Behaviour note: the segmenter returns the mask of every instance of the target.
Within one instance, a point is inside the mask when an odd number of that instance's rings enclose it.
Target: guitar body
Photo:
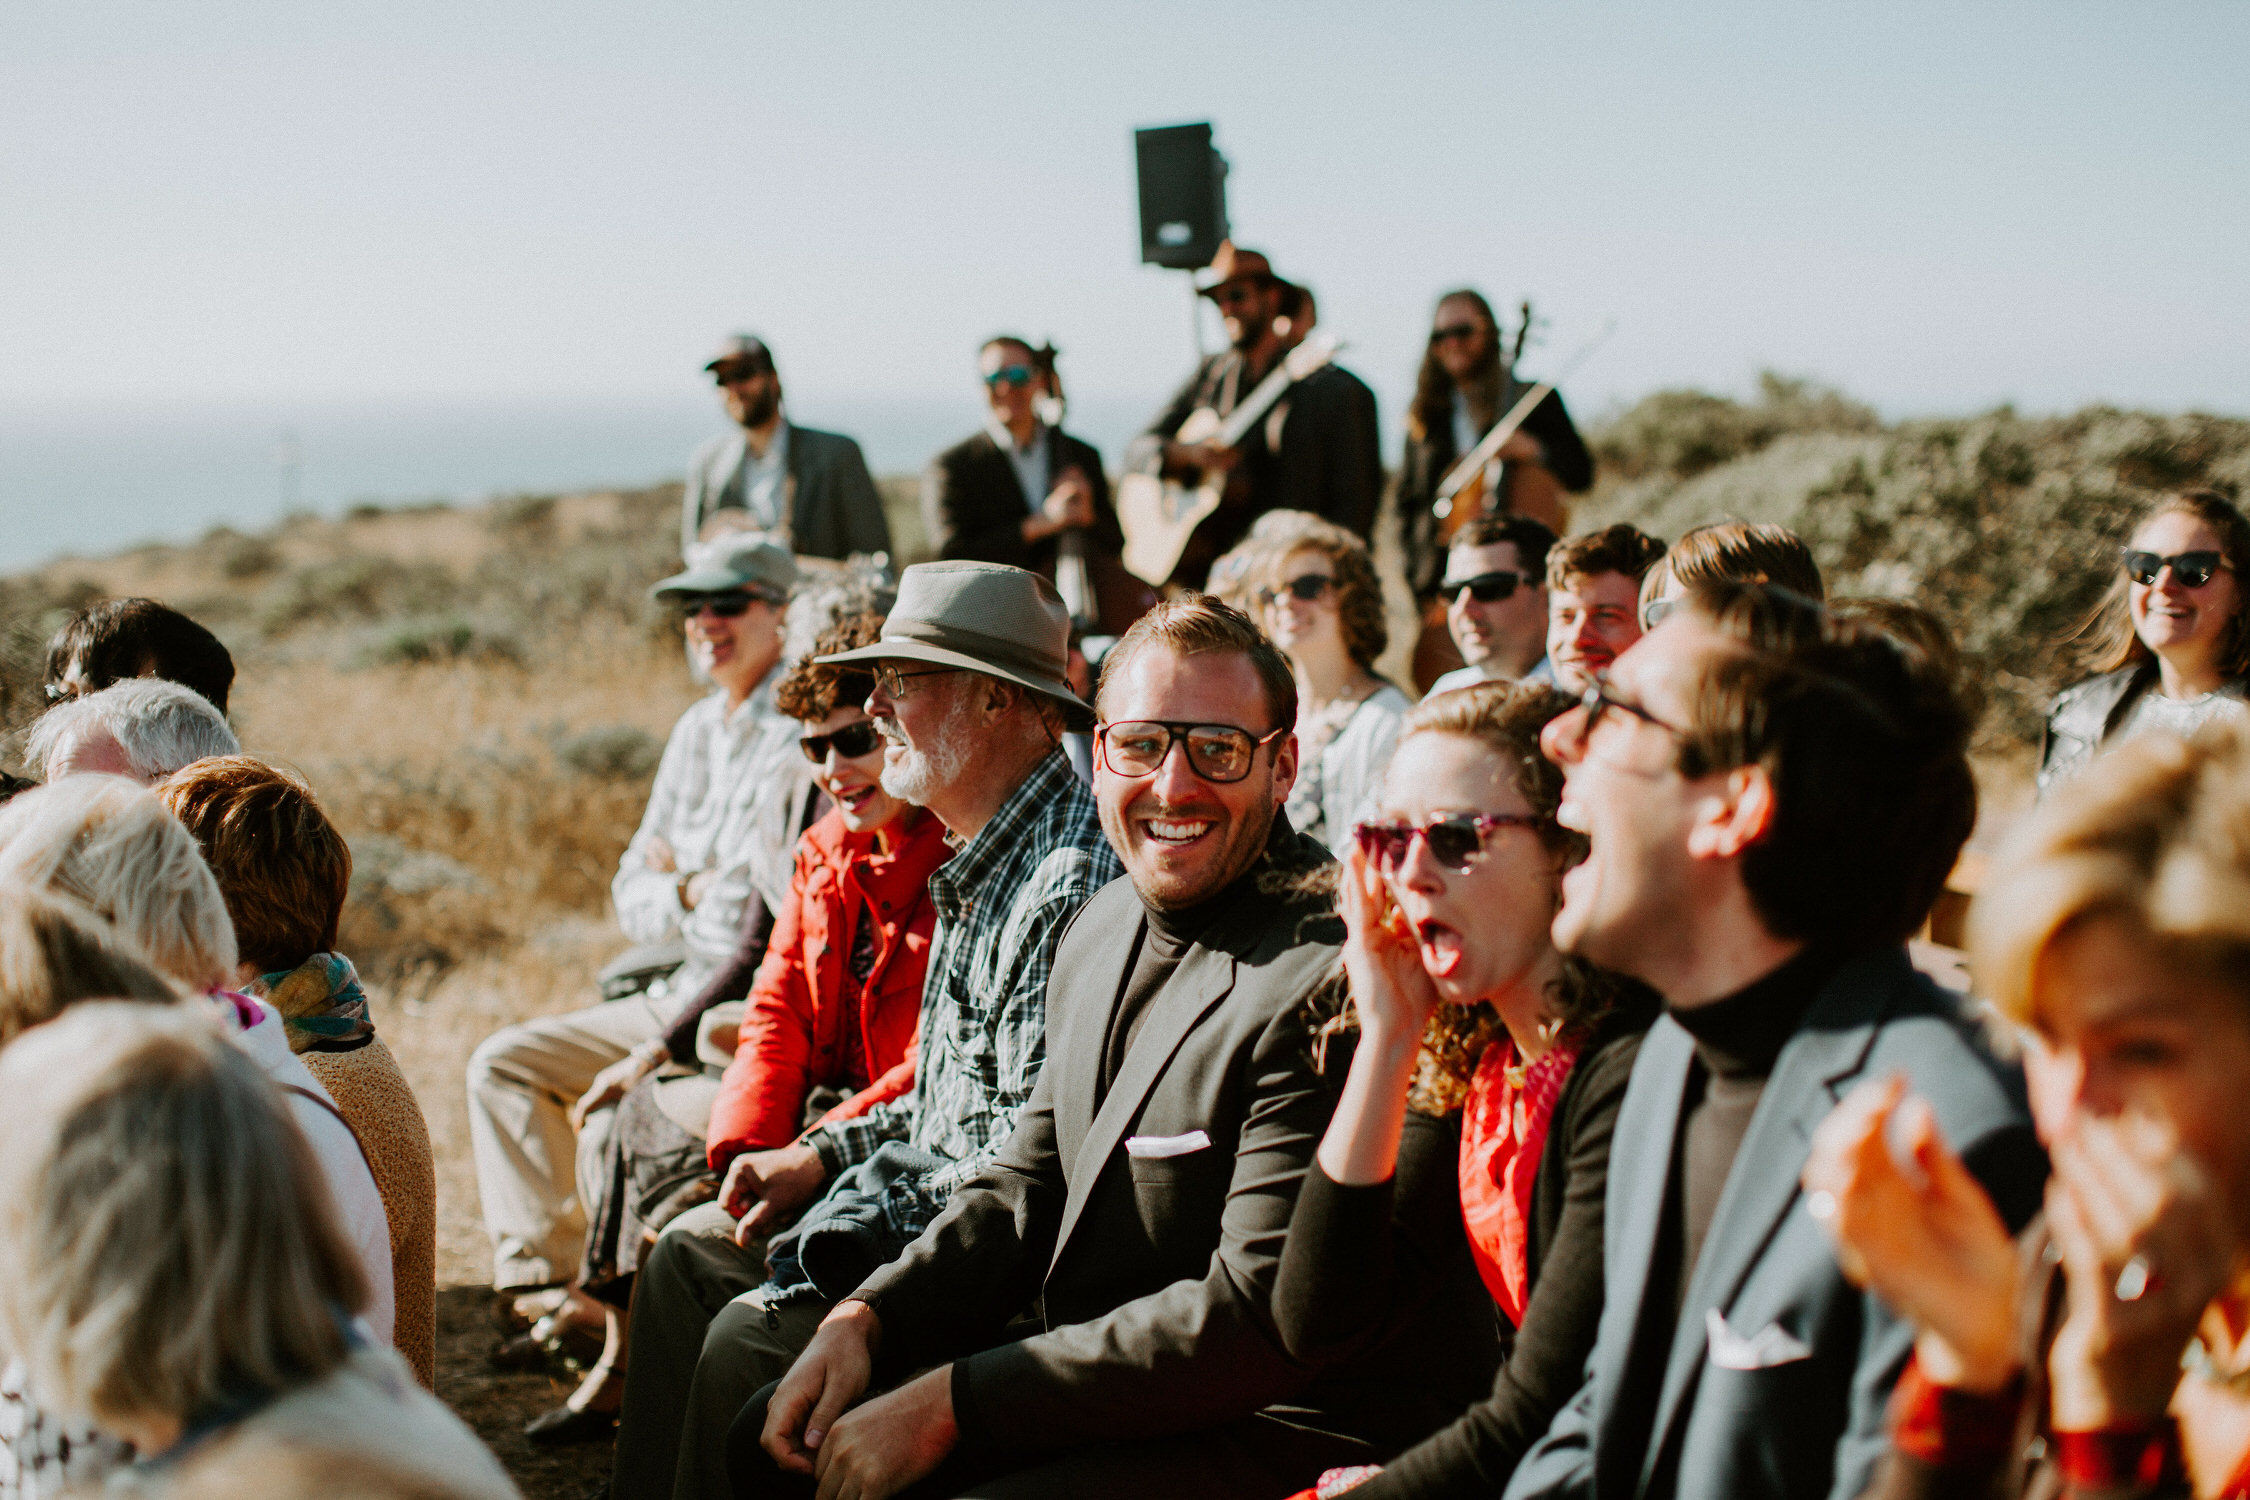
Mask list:
[[[1193,485],[1155,475],[1134,473],[1121,476],[1116,489],[1116,510],[1126,539],[1122,557],[1125,569],[1151,585],[1160,587],[1171,578],[1196,527],[1218,509],[1224,494],[1224,481],[1205,474]],[[1219,434],[1224,421],[1208,407],[1193,411],[1175,435],[1175,441],[1185,444],[1204,443]]]
[[[1567,501],[1560,483],[1540,464],[1520,460],[1485,465],[1451,496],[1436,526],[1439,550],[1450,547],[1457,534],[1473,519],[1487,515],[1516,514],[1539,520],[1561,536],[1567,525]],[[1491,482],[1497,469],[1497,486]]]

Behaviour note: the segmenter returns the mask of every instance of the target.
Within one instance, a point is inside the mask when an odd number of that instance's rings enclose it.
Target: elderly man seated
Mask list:
[[[26,741],[25,760],[49,783],[73,774],[92,772],[121,775],[150,786],[199,759],[241,753],[241,744],[219,710],[195,690],[158,678],[132,678],[58,704],[35,722]]]
[[[496,1291],[526,1290],[558,1284],[578,1266],[586,1227],[574,1180],[578,1148],[568,1112],[604,1072],[665,1033],[676,1012],[733,956],[750,900],[781,906],[811,770],[797,743],[799,725],[772,704],[772,682],[782,654],[784,616],[797,571],[790,552],[762,533],[737,533],[696,548],[685,571],[656,585],[651,593],[680,614],[695,666],[713,690],[681,715],[663,754],[641,825],[622,856],[611,894],[626,937],[643,946],[678,940],[685,954],[677,970],[632,994],[505,1028],[479,1044],[467,1069],[470,1128],[485,1223],[494,1245]],[[587,1116],[587,1129],[608,1129],[613,1110]]]

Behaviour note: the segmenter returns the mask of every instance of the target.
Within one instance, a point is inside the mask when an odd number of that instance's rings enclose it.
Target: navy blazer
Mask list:
[[[1724,1187],[1675,1326],[1644,1329],[1643,1310],[1676,1151],[1694,1046],[1687,1032],[1666,1016],[1643,1043],[1614,1136],[1605,1224],[1606,1301],[1582,1388],[1514,1473],[1507,1500],[1562,1497],[1638,1500],[1667,1472],[1677,1500],[1805,1500],[1859,1496],[1888,1445],[1884,1405],[1911,1349],[1912,1327],[1844,1278],[1825,1230],[1803,1210],[1799,1180],[1814,1129],[1857,1082],[1902,1071],[1933,1108],[1945,1137],[1987,1189],[2013,1232],[2036,1212],[2047,1169],[2025,1106],[2020,1070],[1995,1060],[1962,1012],[1959,998],[1913,970],[1902,947],[1850,960],[1829,979],[1776,1062]],[[1657,1387],[1627,1376],[1652,1373],[1651,1361],[1663,1370],[1658,1406],[1646,1445],[1633,1442],[1643,1423],[1620,1421],[1611,1393]]]

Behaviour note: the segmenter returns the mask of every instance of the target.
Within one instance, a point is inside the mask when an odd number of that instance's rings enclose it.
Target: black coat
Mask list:
[[[1258,516],[1276,508],[1314,512],[1364,538],[1370,537],[1384,482],[1376,401],[1373,391],[1350,372],[1329,364],[1296,384],[1269,415],[1254,426],[1240,445],[1241,491],[1197,527],[1174,574],[1174,581],[1199,587],[1213,560],[1240,541]],[[1223,400],[1229,375],[1240,365],[1240,355],[1229,351],[1207,357],[1128,449],[1125,468],[1141,472],[1158,472],[1162,447],[1198,407],[1209,405],[1223,416],[1255,387],[1246,375],[1236,381],[1232,400]]]
[[[1386,1465],[1383,1473],[1352,1493],[1367,1500],[1479,1500],[1500,1493],[1523,1453],[1576,1391],[1598,1327],[1603,1297],[1602,1238],[1610,1140],[1641,1041],[1656,1013],[1656,1000],[1644,992],[1606,1016],[1580,1057],[1555,1104],[1533,1191],[1528,1256],[1531,1292],[1524,1321],[1487,1397]],[[1315,1165],[1299,1201],[1275,1292],[1276,1322],[1291,1350],[1306,1358],[1330,1357],[1452,1278],[1469,1254],[1458,1192],[1459,1119],[1409,1115],[1394,1179],[1374,1186],[1340,1187]],[[1504,1325],[1505,1317],[1487,1300],[1488,1311]]]
[[[959,1190],[923,1238],[854,1294],[877,1308],[883,1327],[882,1361],[896,1373],[950,1360],[962,1452],[1018,1462],[1099,1442],[1194,1433],[1263,1414],[1303,1432],[1357,1438],[1388,1454],[1475,1398],[1497,1360],[1497,1343],[1473,1266],[1448,1296],[1430,1296],[1419,1319],[1351,1359],[1321,1370],[1289,1355],[1271,1321],[1270,1294],[1300,1184],[1334,1106],[1336,1083],[1313,1062],[1314,992],[1334,970],[1342,931],[1323,901],[1253,890],[1205,930],[1148,1008],[1106,1096],[1098,1093],[1105,1039],[1145,919],[1137,892],[1120,879],[1084,906],[1058,946],[1050,988],[1048,1065],[1016,1128],[987,1172]],[[1132,1154],[1130,1137],[1183,1137],[1202,1131],[1210,1144],[1171,1155]],[[1045,1331],[994,1347],[1008,1322],[1038,1304]],[[1327,856],[1313,841],[1293,834],[1289,864],[1306,867]]]
[[[999,563],[1035,571],[1053,580],[1058,538],[1049,537],[1028,545],[1022,538],[1021,524],[1047,497],[1025,495],[1010,458],[988,432],[981,431],[934,457],[925,473],[920,497],[930,547],[938,559]],[[1093,547],[1115,554],[1123,545],[1100,455],[1092,446],[1060,430],[1045,429],[1050,485],[1073,466],[1083,471],[1093,492],[1095,523],[1087,532]]]
[[[1410,429],[1403,454],[1395,498],[1408,582],[1419,598],[1432,591],[1441,575],[1444,560],[1437,542],[1438,521],[1431,509],[1439,483],[1459,458],[1450,417],[1419,437]],[[1538,441],[1545,453],[1545,468],[1567,492],[1582,493],[1592,486],[1594,463],[1558,392],[1550,392],[1528,415],[1520,430]],[[1495,421],[1513,407],[1531,386],[1511,379],[1505,382]]]

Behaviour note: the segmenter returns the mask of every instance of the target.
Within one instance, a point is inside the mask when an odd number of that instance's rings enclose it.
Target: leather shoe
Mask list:
[[[553,1447],[592,1441],[607,1437],[614,1432],[617,1422],[616,1413],[577,1409],[565,1405],[546,1412],[535,1418],[524,1428],[525,1437],[535,1445]]]

